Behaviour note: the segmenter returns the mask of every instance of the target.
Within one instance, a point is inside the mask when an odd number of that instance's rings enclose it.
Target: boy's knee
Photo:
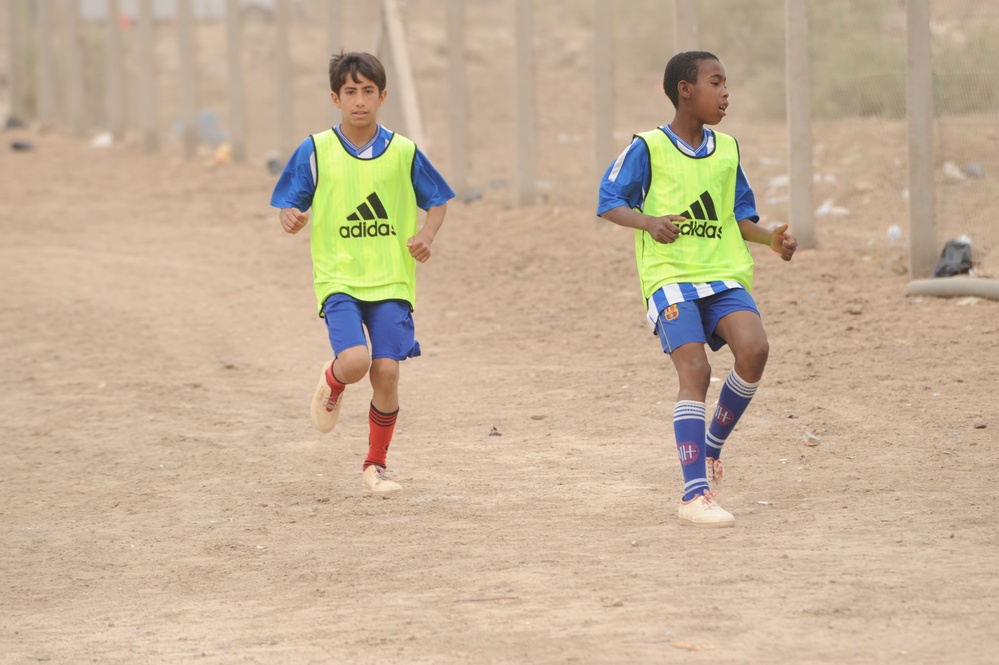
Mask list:
[[[385,359],[377,359],[372,362],[369,375],[372,385],[379,387],[388,388],[392,387],[398,384],[400,372],[398,362]]]
[[[748,346],[744,346],[736,356],[736,370],[738,374],[743,380],[751,382],[756,382],[761,379],[769,356],[769,344],[765,339],[760,342]]]
[[[706,393],[710,383],[711,371],[710,363],[706,359],[698,359],[689,361],[677,366],[679,381],[682,389],[699,393]]]
[[[371,361],[368,353],[366,347],[358,346],[346,350],[337,356],[335,367],[336,374],[339,379],[347,384],[354,383],[361,380],[368,372],[371,365]]]

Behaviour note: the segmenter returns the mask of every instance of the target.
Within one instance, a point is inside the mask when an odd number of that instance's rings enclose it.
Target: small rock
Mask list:
[[[987,428],[987,422],[983,419],[979,418],[974,421],[973,425],[975,429],[983,429]]]
[[[494,425],[489,433],[489,436],[502,436],[502,435]]]
[[[810,432],[806,431],[804,434],[804,438],[807,445],[812,446],[816,446],[820,443],[820,438]]]
[[[30,151],[34,149],[34,144],[30,143],[32,142],[18,140],[11,143],[11,148],[16,151]]]

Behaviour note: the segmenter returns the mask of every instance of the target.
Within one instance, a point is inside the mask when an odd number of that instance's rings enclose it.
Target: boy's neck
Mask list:
[[[674,134],[675,134],[689,145],[696,148],[703,142],[704,136],[704,123],[692,118],[677,113],[674,117],[673,121],[668,124]]]
[[[344,138],[346,139],[357,148],[363,147],[373,139],[378,134],[378,124],[374,123],[368,127],[362,128],[357,128],[341,121],[340,127],[340,131]]]

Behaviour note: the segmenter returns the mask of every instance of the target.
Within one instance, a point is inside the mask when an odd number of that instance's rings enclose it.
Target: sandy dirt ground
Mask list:
[[[315,315],[307,237],[285,235],[268,203],[274,179],[262,165],[273,140],[256,138],[249,164],[214,167],[178,160],[176,144],[151,157],[131,142],[100,150],[51,130],[5,131],[0,156],[0,663],[466,663],[985,664],[999,661],[999,500],[998,301],[907,296],[907,237],[891,244],[885,231],[905,222],[905,125],[870,118],[815,128],[816,204],[831,202],[816,222],[816,248],[801,250],[789,265],[759,246],[755,292],[772,345],[762,389],[727,445],[723,505],[737,517],[736,528],[719,532],[679,526],[675,514],[682,482],[670,423],[677,385],[672,367],[644,323],[630,233],[593,217],[592,134],[572,118],[590,115],[591,91],[565,85],[565,74],[587,65],[588,41],[551,31],[539,44],[540,178],[551,184],[535,207],[513,208],[512,140],[490,128],[512,121],[508,79],[486,75],[486,62],[511,51],[510,33],[490,28],[485,15],[469,42],[470,93],[489,108],[469,130],[475,147],[468,176],[482,198],[453,202],[429,263],[419,267],[417,330],[425,355],[403,364],[400,417],[388,463],[405,492],[387,501],[361,495],[360,467],[366,452],[368,385],[349,387],[336,432],[322,436],[311,427],[308,410],[318,371],[330,354],[323,325]],[[786,218],[784,127],[752,126],[734,112],[721,129],[737,136],[766,224]],[[446,97],[446,50],[426,47],[442,38],[439,16],[435,27],[412,26],[421,90],[429,108]],[[618,140],[667,119],[652,82],[619,81],[619,92],[639,100],[618,110]],[[449,174],[447,116],[426,113],[432,159]],[[709,410],[732,363],[724,349],[714,355]],[[256,84],[250,129],[270,124],[275,108],[254,101],[271,93]],[[986,211],[995,205],[979,182],[965,181],[964,198]],[[323,77],[297,59],[296,91],[311,90]],[[256,40],[247,58],[274,60]],[[34,143],[32,152],[9,150],[17,138]],[[979,135],[999,140],[985,118]],[[205,78],[225,76],[219,59]]]
[[[728,445],[724,505],[738,517],[736,529],[719,532],[680,527],[675,517],[681,478],[669,423],[676,387],[673,371],[642,321],[629,233],[597,220],[588,208],[547,205],[518,210],[488,199],[453,205],[430,262],[421,267],[417,325],[425,356],[404,364],[401,415],[389,462],[406,491],[390,501],[361,496],[359,471],[365,451],[368,386],[349,388],[341,422],[332,435],[320,435],[309,425],[308,406],[316,374],[328,352],[323,326],[313,313],[307,238],[283,235],[267,203],[273,176],[250,164],[211,170],[122,146],[100,151],[54,134],[26,133],[37,149],[0,158],[0,416],[4,424],[0,454],[0,662],[521,663],[991,663],[999,651],[997,545],[996,361],[999,356],[999,302],[905,297],[905,251],[884,241],[882,229],[839,221],[819,225],[819,249],[801,251],[789,265],[757,247],[757,296],[773,346],[765,383]],[[726,350],[712,356],[715,378],[723,379],[732,363]]]

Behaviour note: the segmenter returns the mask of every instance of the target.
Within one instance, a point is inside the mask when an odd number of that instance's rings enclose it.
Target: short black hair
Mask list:
[[[384,66],[375,56],[364,52],[342,52],[333,56],[329,63],[329,74],[331,90],[339,95],[340,90],[347,80],[348,74],[354,83],[359,83],[358,73],[376,84],[380,93],[386,87],[386,75]]]
[[[676,109],[679,105],[678,83],[685,81],[696,84],[700,60],[715,60],[720,62],[718,56],[706,51],[686,51],[674,55],[668,62],[664,72],[663,87],[666,94]]]

